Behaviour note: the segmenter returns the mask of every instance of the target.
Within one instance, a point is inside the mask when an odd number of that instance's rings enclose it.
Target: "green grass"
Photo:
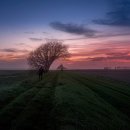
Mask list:
[[[16,78],[7,76],[0,78],[0,83],[3,82],[0,86],[0,130],[24,130],[28,129],[33,130],[125,130],[130,129],[130,85],[127,83],[115,80],[97,76],[89,76],[85,75],[77,74],[73,72],[50,72],[44,76],[44,80],[40,81],[39,82],[36,76],[28,77],[30,76],[17,75]],[[6,85],[6,80],[9,80]]]

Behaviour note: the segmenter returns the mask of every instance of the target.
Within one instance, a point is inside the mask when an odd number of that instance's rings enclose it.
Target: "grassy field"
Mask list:
[[[0,76],[0,130],[129,130],[130,128],[130,84],[126,82],[122,81],[114,80],[106,77],[100,76],[89,75],[72,72],[50,72],[44,76],[44,80],[39,81],[35,75],[29,74],[28,76],[27,72],[8,72],[4,73],[3,71]]]

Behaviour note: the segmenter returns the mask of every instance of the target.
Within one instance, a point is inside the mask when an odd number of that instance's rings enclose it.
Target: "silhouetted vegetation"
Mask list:
[[[46,71],[44,72],[48,72],[51,65],[55,60],[61,58],[65,58],[69,56],[68,47],[61,42],[62,41],[55,40],[51,40],[49,41],[45,44],[43,44],[35,50],[30,53],[27,60],[28,60],[29,65],[34,68],[37,69],[39,69],[41,67]]]
[[[61,70],[62,71],[66,69],[68,69],[62,65],[64,64],[62,64],[58,66],[57,69],[57,70]]]

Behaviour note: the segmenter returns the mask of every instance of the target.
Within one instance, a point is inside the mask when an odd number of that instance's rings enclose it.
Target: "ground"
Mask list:
[[[130,129],[130,83],[112,78],[106,76],[94,74],[92,75],[77,71],[73,71],[61,72],[58,71],[50,72],[44,76],[43,80],[39,81],[37,77],[34,73],[30,72],[18,71],[1,71],[0,78],[0,130],[63,130],[125,130]]]

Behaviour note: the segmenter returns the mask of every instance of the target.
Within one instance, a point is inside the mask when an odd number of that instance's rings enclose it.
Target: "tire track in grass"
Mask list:
[[[55,96],[55,103],[56,103],[54,111],[56,120],[57,122],[57,130],[67,130],[72,129],[77,130],[91,130],[100,129],[109,130],[113,128],[115,129],[113,130],[118,130],[123,128],[127,128],[127,126],[125,122],[122,119],[119,112],[117,112],[115,108],[114,108],[103,99],[97,94],[93,91],[87,87],[80,83],[80,84],[74,79],[68,75],[61,77],[59,86],[56,87]]]
[[[110,91],[115,92],[119,94],[119,93],[124,96],[125,99],[127,99],[126,102],[127,100],[127,104],[130,103],[128,100],[129,96],[130,98],[130,94],[129,87],[125,86],[121,86],[117,84],[113,83],[109,82],[111,81],[107,82],[106,83],[105,78],[104,80],[91,78],[85,77],[83,77],[77,80],[82,80],[82,82],[86,80],[87,82],[85,83],[89,83],[89,82],[94,86],[93,84],[98,85],[99,87],[99,85],[105,88],[105,89],[112,90]]]
[[[115,83],[119,85],[124,85],[128,87],[130,86],[130,83],[126,81],[121,81],[123,80],[116,79],[109,77],[102,76],[98,76],[100,80],[101,79],[104,79],[109,82]]]
[[[130,96],[130,86],[128,86],[124,84],[120,84],[116,82],[115,83],[112,79],[112,81],[110,80],[104,79],[106,78],[101,79],[101,77],[97,78],[99,77],[95,78],[92,78],[84,77],[83,78],[92,82],[96,84],[107,85],[107,87],[115,91],[117,91],[125,95]]]
[[[102,96],[107,101],[110,103],[119,110],[127,116],[129,117],[130,115],[130,110],[129,112],[130,106],[130,97],[129,95],[124,93],[125,92],[120,93],[122,92],[115,90],[117,89],[112,89],[116,86],[114,84],[113,86],[111,85],[107,82],[106,83],[104,82],[99,81],[96,79],[91,80],[90,78],[90,81],[88,77],[87,82],[85,80],[87,79],[85,78],[81,77],[83,78],[76,79],[87,85],[91,88],[89,89],[94,89],[92,90],[96,92]],[[127,92],[127,87],[126,90]],[[125,86],[124,87],[125,89]]]
[[[97,76],[89,76],[86,74],[87,75],[82,75],[77,73],[77,76],[81,79],[83,79],[91,81],[93,83],[97,84],[102,83],[102,85],[106,85],[107,83],[107,87],[108,87],[114,90],[119,91],[119,92],[124,94],[128,96],[130,96],[130,84],[127,83],[127,82],[115,80],[107,77]]]
[[[0,109],[4,108],[4,107],[16,98],[18,98],[16,97],[28,90],[32,88],[35,83],[36,82],[31,82],[31,80],[27,79],[29,80],[26,80],[18,84],[11,87],[8,87],[7,89],[7,87],[0,90]]]
[[[12,75],[8,76],[10,75],[6,75],[4,76],[0,76],[0,91],[1,89],[4,85],[4,89],[5,87],[9,87],[9,86],[17,84],[21,82],[21,79],[23,81],[28,77],[25,75],[17,75],[13,76],[15,75]]]
[[[115,107],[116,106],[113,107],[108,101],[109,105],[110,105],[116,110],[117,110],[117,112],[118,114],[116,115],[122,115],[118,117],[122,118],[123,122],[125,120],[128,124],[127,120],[128,122],[128,118],[123,114],[119,112],[121,111],[118,111]],[[98,95],[100,94],[96,92],[97,95],[101,96],[102,99],[106,102],[106,98],[105,101],[104,98],[100,95]],[[88,85],[90,84],[87,84],[87,88],[88,86],[90,90],[91,88],[92,87]],[[90,82],[89,80],[87,81],[91,83],[94,83],[92,81]],[[97,84],[92,84],[95,86]],[[79,80],[77,79],[76,79],[77,81]],[[107,98],[109,98],[108,96]],[[81,79],[80,78],[80,80],[81,80]],[[83,84],[83,81],[82,82]],[[81,82],[80,83],[81,85]],[[84,83],[84,85],[85,85],[85,84]],[[94,92],[95,92],[95,91],[94,90]]]
[[[36,82],[31,83],[30,80],[20,84],[24,85],[26,82],[26,86],[27,84],[32,86],[32,88],[22,93],[18,96],[12,101],[8,104],[2,109],[1,108],[0,115],[0,128],[5,130],[5,129],[9,130],[7,129],[11,128],[11,125],[13,121],[21,112],[28,103],[37,93],[42,88],[41,83],[44,86],[46,79],[47,77],[48,79],[48,75],[47,74],[44,78],[43,82],[42,83],[40,82],[34,81]]]
[[[118,88],[119,86],[120,85],[115,86],[117,85],[113,83],[108,82],[110,83],[100,80],[102,79],[98,80],[96,79],[95,83],[101,86],[109,88],[108,90],[110,90],[110,91],[108,94],[107,91],[104,92],[103,90],[102,93],[106,94],[105,95],[107,94],[107,95],[112,98],[109,98],[110,99],[112,100],[108,100],[108,98],[107,99],[110,103],[123,113],[127,115],[126,116],[130,117],[130,110],[129,112],[130,108],[130,93],[129,89],[130,85],[129,87],[125,86],[120,86],[120,87],[124,88],[123,87],[125,88],[123,89]],[[100,93],[102,91],[98,92]]]
[[[36,95],[39,90],[40,92],[40,90],[44,85],[46,81],[46,80],[48,77],[48,75],[46,75],[45,77],[44,75],[44,79],[41,84],[41,82],[39,82],[37,83],[36,81],[32,83],[29,83],[29,85],[32,85],[32,88],[24,92],[18,96],[12,101],[2,109],[1,108],[0,115],[0,129],[4,129],[5,130],[11,128],[11,125],[13,121],[21,112],[21,110],[22,112],[25,106],[26,108],[26,106],[31,99]],[[23,82],[22,85],[24,84]]]
[[[11,87],[10,86],[5,88],[2,88],[0,91],[0,109],[4,108],[7,105],[20,95],[33,87],[37,86],[39,84],[39,80],[36,78],[36,76],[32,78],[29,78],[20,82],[16,84]],[[50,75],[47,74],[43,77],[46,78]]]
[[[106,82],[106,84],[101,84],[101,82],[97,82],[99,81],[95,79],[96,81],[95,83],[93,78],[93,80],[89,80],[89,78],[87,79],[81,76],[83,78],[77,78],[77,77],[73,75],[73,78],[79,82],[79,83],[83,84],[87,87],[88,87],[95,92],[107,102],[117,109],[120,113],[124,115],[126,121],[130,121],[129,117],[130,115],[129,111],[130,107],[129,102],[130,104],[130,97],[127,96],[122,94],[122,93],[117,92],[119,91],[114,91],[112,88],[111,90],[108,83],[108,86]]]
[[[13,123],[12,128],[14,130],[23,130],[28,129],[35,130],[39,130],[43,129],[48,130],[53,130],[55,127],[54,121],[51,115],[50,114],[53,108],[53,103],[55,86],[56,86],[58,78],[58,74],[56,73],[52,73],[52,75],[51,79],[48,79],[48,80],[44,86],[36,95],[27,105],[24,110],[20,115]],[[50,125],[51,123],[51,127]]]
[[[26,87],[20,88],[19,89],[19,85],[6,89],[2,89],[4,90],[0,91],[0,109],[2,109],[4,107],[13,100],[20,94],[28,90],[29,89],[31,89],[27,87],[26,89]]]
[[[3,130],[9,130],[11,128],[11,124],[12,122],[19,114],[24,108],[29,101],[31,100],[38,90],[37,88],[33,88],[23,93],[19,96],[13,101],[4,108],[1,110],[0,115],[0,129]]]

